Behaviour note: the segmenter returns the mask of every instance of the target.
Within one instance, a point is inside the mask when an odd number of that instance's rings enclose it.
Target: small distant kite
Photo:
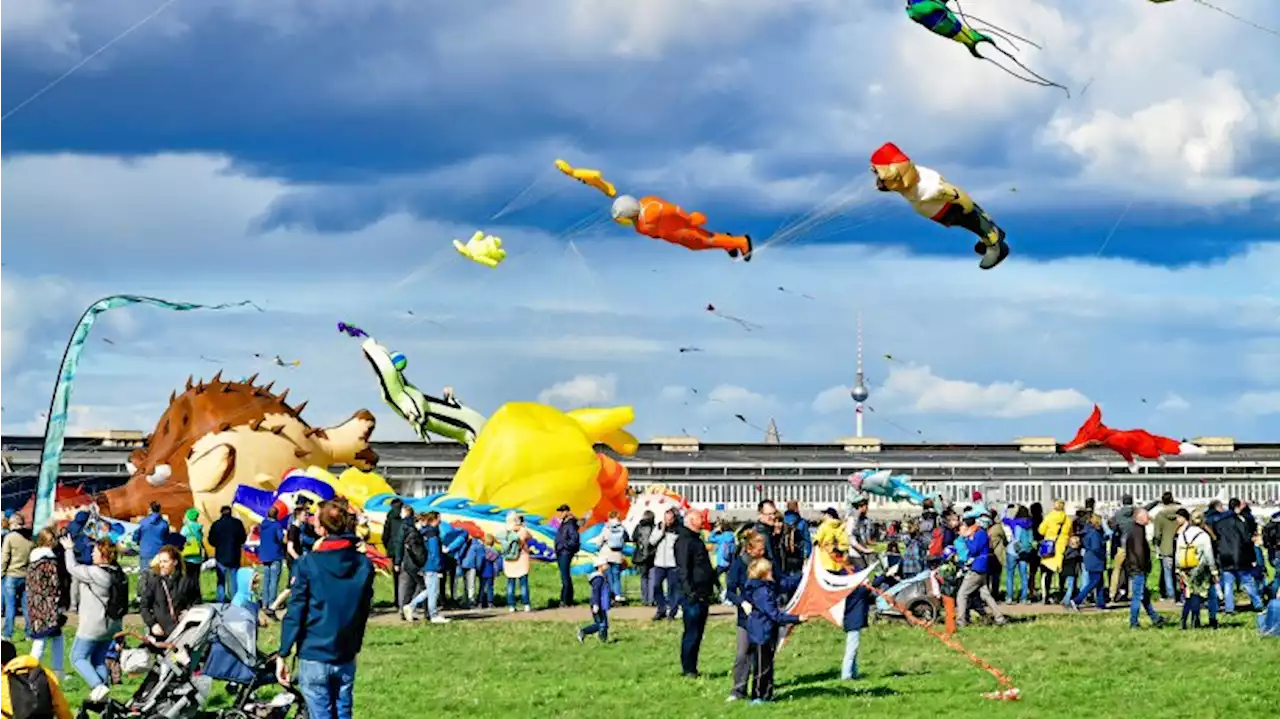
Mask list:
[[[780,292],[810,300],[815,300],[816,298],[810,295],[796,292],[789,290],[782,286],[777,287],[777,289]]]
[[[296,367],[300,366],[301,362],[300,360],[285,361],[278,354],[272,360],[273,364],[283,367]]]
[[[211,363],[222,364],[222,360],[206,356],[207,355],[200,355],[200,359]]]
[[[705,351],[701,348],[695,347],[689,346],[691,347],[680,347],[678,351],[681,353],[702,352]]]
[[[724,319],[737,323],[747,331],[752,331],[756,329],[761,329],[762,325],[756,324],[737,317],[719,312],[713,304],[706,305],[706,311]]]
[[[598,190],[610,198],[614,198],[618,194],[615,185],[603,178],[601,171],[592,169],[574,168],[562,159],[557,159],[554,164],[562,173],[586,185]]]
[[[457,239],[453,240],[453,244],[458,253],[472,261],[495,269],[506,258],[507,253],[502,247],[502,240],[498,237],[486,235],[483,231],[476,231],[473,235],[465,244]]]
[[[115,345],[115,343],[113,340],[103,337],[103,342],[109,345]]]

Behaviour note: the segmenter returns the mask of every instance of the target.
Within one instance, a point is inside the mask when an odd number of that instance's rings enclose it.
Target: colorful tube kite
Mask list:
[[[144,304],[175,311],[219,310],[248,306],[263,311],[250,301],[212,305],[174,302],[152,297],[129,295],[115,295],[98,300],[84,312],[74,330],[64,352],[48,413],[33,518],[33,529],[38,532],[49,520],[53,513],[60,460],[64,445],[66,425],[72,390],[79,362],[91,330],[99,315],[112,309],[137,304]]]

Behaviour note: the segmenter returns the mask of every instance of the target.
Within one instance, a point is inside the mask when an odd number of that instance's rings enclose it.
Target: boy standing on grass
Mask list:
[[[495,578],[501,572],[502,556],[497,548],[498,543],[493,534],[485,534],[483,540],[483,558],[479,572],[479,595],[478,599],[480,608],[487,609],[494,607],[495,593]]]
[[[590,577],[590,601],[593,623],[578,630],[577,637],[579,642],[583,643],[587,635],[598,633],[601,643],[608,642],[608,613],[611,605],[612,593],[606,573],[609,569],[610,564],[608,558],[601,556],[596,559],[595,571]]]

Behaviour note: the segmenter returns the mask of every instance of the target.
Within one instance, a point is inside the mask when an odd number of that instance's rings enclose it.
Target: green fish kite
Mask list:
[[[389,351],[370,337],[362,343],[361,348],[379,378],[384,401],[412,426],[423,441],[431,442],[431,434],[443,436],[470,447],[475,441],[487,420],[483,415],[457,402],[449,388],[444,389],[445,399],[427,396],[405,378],[404,371],[407,366],[407,359],[402,353]]]

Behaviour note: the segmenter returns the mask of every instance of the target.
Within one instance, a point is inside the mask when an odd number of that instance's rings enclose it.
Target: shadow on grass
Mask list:
[[[785,699],[798,699],[818,697],[847,697],[884,698],[900,695],[897,690],[882,686],[858,686],[852,682],[842,682],[834,684],[828,683],[789,687],[780,692]]]

